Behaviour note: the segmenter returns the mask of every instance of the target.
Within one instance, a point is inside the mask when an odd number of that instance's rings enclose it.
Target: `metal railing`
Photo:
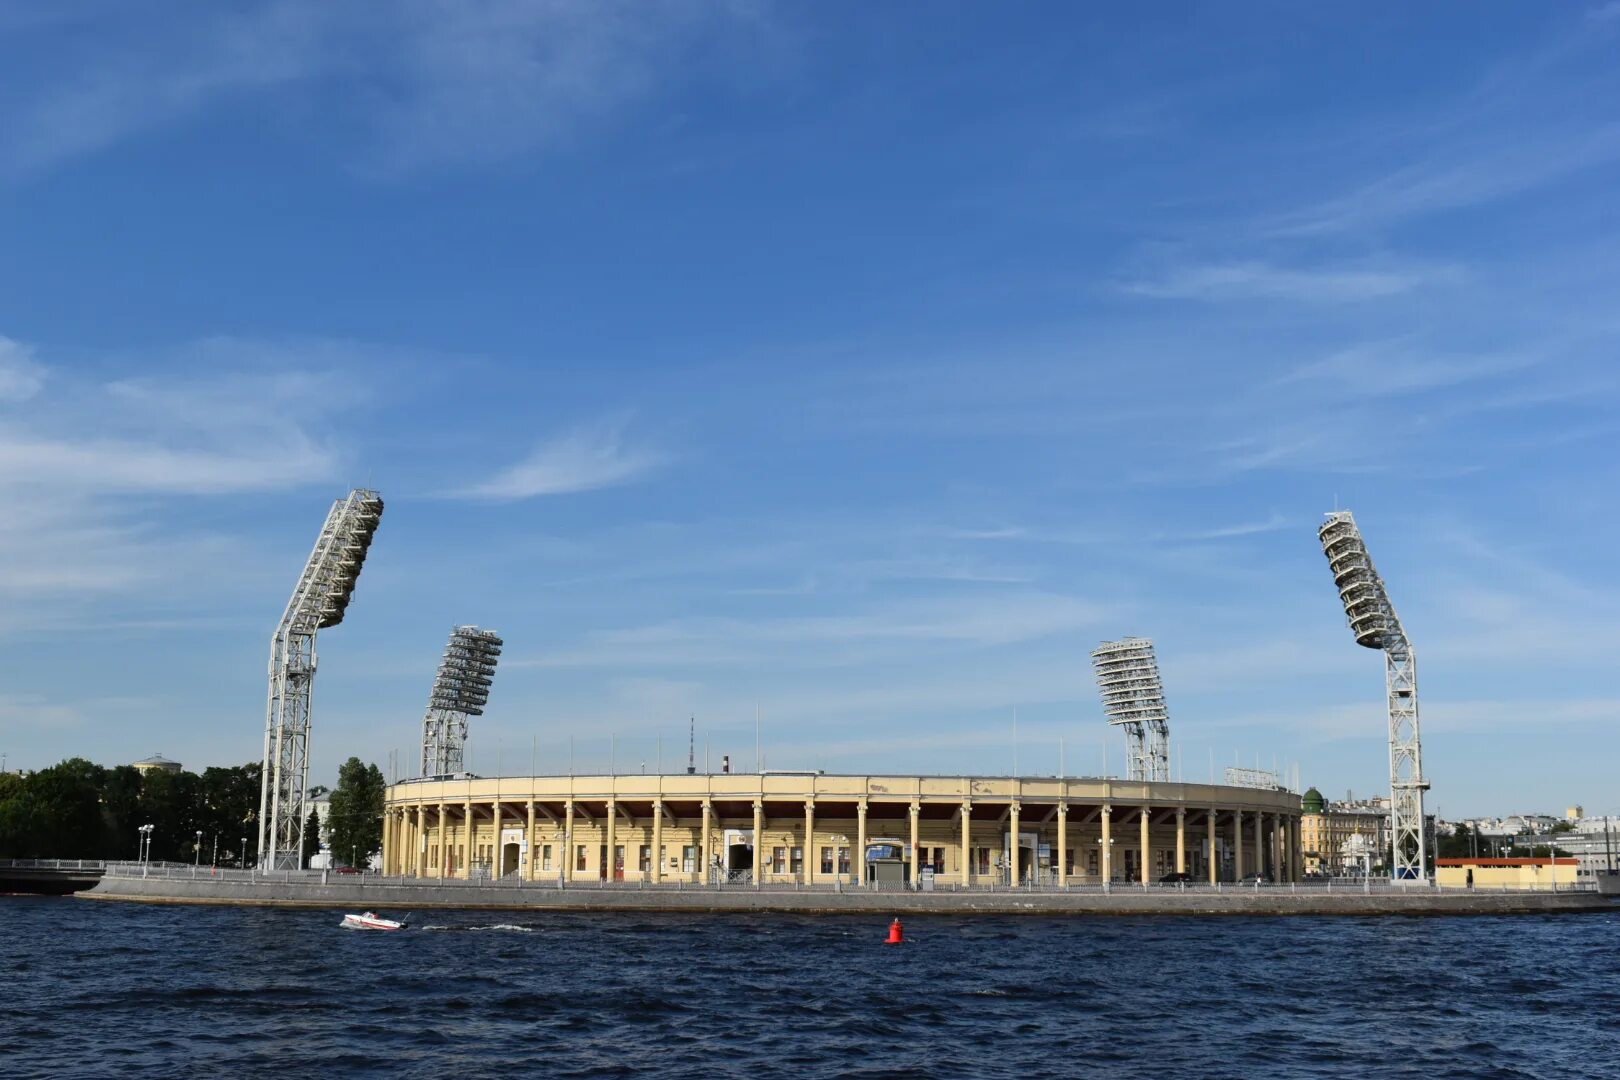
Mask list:
[[[1396,882],[1386,878],[1340,878],[1284,883],[1231,882],[1209,883],[1072,882],[1062,887],[1049,882],[1014,885],[1002,883],[936,881],[930,890],[908,883],[771,881],[733,880],[706,882],[689,881],[607,880],[595,876],[566,880],[554,873],[542,878],[523,878],[515,872],[496,879],[484,874],[473,878],[391,875],[370,872],[340,873],[335,870],[288,870],[230,869],[174,863],[106,862],[105,877],[217,881],[254,884],[337,884],[366,887],[420,886],[465,889],[579,890],[613,892],[661,891],[672,892],[864,893],[1073,894],[1115,895],[1183,893],[1212,895],[1249,894],[1341,894],[1408,895],[1425,892],[1441,894],[1572,893],[1597,892],[1596,882],[1550,883],[1531,886],[1441,886],[1433,882]]]
[[[24,869],[68,871],[75,870],[103,870],[108,864],[106,860],[84,859],[28,859],[6,858],[0,860],[0,869]]]

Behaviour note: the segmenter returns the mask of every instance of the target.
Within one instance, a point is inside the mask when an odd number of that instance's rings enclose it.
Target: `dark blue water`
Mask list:
[[[360,1076],[751,1077],[1111,1077],[1161,1080],[1268,1077],[1620,1077],[1620,918],[1613,915],[1459,919],[1155,918],[919,918],[908,920],[909,945],[884,948],[885,919],[431,913],[424,928],[394,935],[340,931],[337,912],[157,907],[72,900],[0,899],[0,1077]]]

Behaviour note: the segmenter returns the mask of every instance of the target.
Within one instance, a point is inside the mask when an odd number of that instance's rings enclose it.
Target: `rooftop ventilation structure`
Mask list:
[[[1124,728],[1127,744],[1127,777],[1132,780],[1165,781],[1169,779],[1168,714],[1153,644],[1149,639],[1133,637],[1102,643],[1091,655],[1108,723]]]
[[[1385,654],[1391,788],[1391,878],[1398,881],[1421,881],[1427,878],[1426,830],[1424,824],[1423,792],[1430,786],[1422,775],[1415,653],[1373,563],[1355,519],[1349,511],[1335,511],[1319,529],[1319,539],[1330,565],[1351,632],[1359,645]]]
[[[272,638],[259,820],[259,865],[266,869],[302,869],[302,831],[307,811],[308,757],[311,722],[311,690],[316,667],[316,632],[341,624],[383,511],[383,501],[376,491],[356,488],[345,498],[334,502]]]
[[[503,644],[502,638],[493,631],[469,625],[455,627],[451,634],[432,688],[423,726],[422,776],[446,776],[463,773],[469,717],[483,714]]]

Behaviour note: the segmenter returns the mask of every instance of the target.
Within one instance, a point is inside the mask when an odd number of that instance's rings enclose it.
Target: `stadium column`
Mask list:
[[[753,807],[753,867],[752,874],[756,888],[762,883],[762,866],[764,847],[764,815],[763,798],[754,800]]]
[[[867,826],[868,800],[863,796],[857,801],[857,849],[852,860],[852,875],[856,884],[864,885],[866,876],[867,846]]]
[[[532,798],[527,803],[527,814],[524,850],[527,861],[526,876],[529,880],[536,880],[539,861],[537,857],[538,846],[536,842],[536,804]]]
[[[1141,808],[1139,833],[1140,831],[1141,861],[1139,877],[1141,883],[1145,885],[1149,883],[1150,877],[1151,853],[1151,807],[1145,806]]]
[[[573,850],[575,806],[573,799],[567,799],[565,803],[564,830],[564,839],[561,865],[562,877],[565,882],[573,881],[574,854]]]
[[[805,803],[804,848],[803,860],[804,874],[804,879],[807,884],[815,884],[815,853],[813,845],[814,829],[814,799],[807,799]]]
[[[712,867],[712,829],[713,811],[712,798],[706,797],[702,801],[700,847],[699,882],[709,883]]]
[[[1019,803],[1015,800],[1010,803],[1009,816],[1010,848],[1009,859],[1009,883],[1015,887],[1020,884],[1020,866]]]
[[[461,876],[469,880],[472,878],[472,868],[476,847],[476,831],[474,811],[474,805],[469,794],[464,803],[464,848],[461,861]]]
[[[1234,809],[1232,822],[1234,870],[1234,882],[1241,882],[1243,875],[1242,824],[1243,812],[1239,809]]]
[[[1105,804],[1100,809],[1100,819],[1101,877],[1104,884],[1112,881],[1112,866],[1111,805]]]
[[[1066,802],[1059,802],[1056,809],[1057,831],[1057,849],[1054,854],[1056,865],[1057,883],[1060,888],[1067,888],[1067,858],[1068,844],[1067,821],[1068,806]]]
[[[501,842],[502,815],[503,811],[502,803],[497,800],[490,803],[491,816],[490,873],[491,882],[499,880],[502,875],[503,865],[503,846]]]
[[[450,830],[448,826],[447,809],[446,804],[441,801],[438,805],[438,812],[440,848],[439,854],[440,859],[439,878],[448,878],[450,871]]]
[[[1303,876],[1303,860],[1301,831],[1302,821],[1298,815],[1291,818],[1292,826],[1293,861],[1292,866],[1295,881],[1301,880]]]
[[[910,841],[910,882],[913,888],[918,888],[920,861],[919,857],[920,823],[920,803],[913,800],[909,807]]]
[[[652,805],[653,821],[651,844],[652,849],[650,858],[651,876],[651,881],[655,884],[661,883],[663,857],[662,856],[662,830],[664,805],[662,799],[655,799]]]
[[[605,879],[610,882],[616,880],[617,869],[616,862],[616,845],[617,805],[615,799],[610,798],[606,804],[605,846],[606,847],[605,864],[601,871]]]
[[[1186,874],[1186,811],[1184,807],[1178,807],[1176,811],[1176,840],[1175,871],[1179,874]]]
[[[416,808],[416,818],[411,847],[412,869],[412,876],[421,876],[423,855],[422,856],[425,815],[425,811],[422,805],[418,804]]]
[[[1266,860],[1263,847],[1262,826],[1264,814],[1256,812],[1253,829],[1256,861],[1256,872],[1263,877],[1266,871]]]
[[[1218,884],[1219,864],[1217,853],[1217,810],[1212,806],[1208,811],[1206,821],[1207,847],[1207,868],[1208,882],[1211,886]]]
[[[972,880],[971,858],[972,854],[971,841],[971,801],[964,799],[961,808],[961,819],[962,823],[961,838],[961,879],[964,886],[970,885]]]

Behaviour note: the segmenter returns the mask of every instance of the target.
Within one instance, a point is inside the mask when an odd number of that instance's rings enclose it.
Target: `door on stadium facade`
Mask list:
[[[724,839],[726,856],[725,868],[728,879],[751,880],[755,864],[754,838],[752,829],[726,829]]]
[[[624,869],[625,849],[624,845],[615,845],[613,851],[613,857],[610,863],[607,845],[599,845],[599,878],[607,881],[610,865],[612,869],[612,879],[621,882],[624,878]]]
[[[501,862],[497,877],[504,877],[517,871],[520,857],[520,845],[516,842],[509,842],[502,845]]]
[[[1013,884],[1019,884],[1039,878],[1040,870],[1038,865],[1039,851],[1039,835],[1035,832],[1027,832],[1020,830],[1018,837],[1018,864],[1020,881]],[[1007,867],[1003,874],[1004,881],[1010,877],[1010,848],[1013,840],[1010,832],[1003,832],[1003,860]]]

